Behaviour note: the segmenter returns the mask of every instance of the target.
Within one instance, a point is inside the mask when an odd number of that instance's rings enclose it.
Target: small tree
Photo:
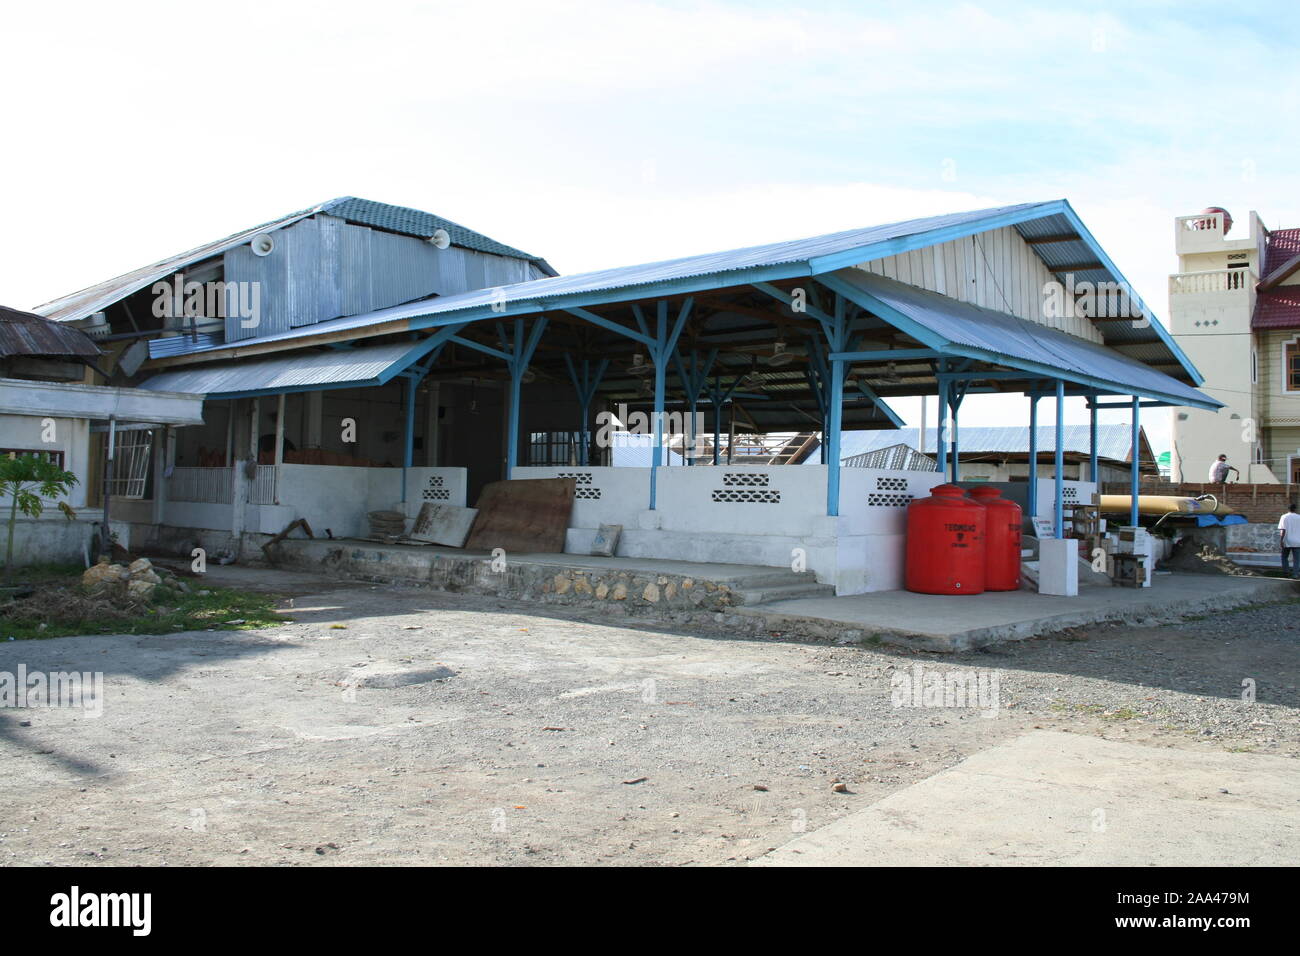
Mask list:
[[[5,565],[5,584],[12,581],[14,533],[19,512],[30,518],[39,518],[45,508],[41,497],[52,498],[66,494],[79,481],[75,475],[60,468],[49,458],[35,454],[25,454],[12,457],[0,457],[0,502],[9,497],[12,511],[9,516]],[[71,519],[76,514],[64,503],[60,503],[61,510]]]

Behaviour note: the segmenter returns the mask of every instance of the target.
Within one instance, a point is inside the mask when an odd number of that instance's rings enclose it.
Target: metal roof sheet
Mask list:
[[[152,391],[186,392],[216,398],[224,398],[255,394],[375,385],[382,384],[409,364],[412,347],[411,341],[315,352],[297,352],[265,358],[191,367],[160,373],[141,383],[140,388]]]
[[[324,213],[363,225],[428,239],[438,227],[447,229],[453,244],[482,252],[524,259],[535,263],[545,272],[554,275],[556,271],[543,260],[498,242],[451,221],[418,210],[350,197],[340,197],[250,228],[37,306],[34,312],[57,321],[74,321],[102,310],[113,303],[190,265],[222,254],[227,250],[245,243],[260,233],[277,230],[311,216]]]
[[[535,264],[550,277],[558,274],[544,259],[499,242],[452,221],[417,209],[381,203],[354,197],[343,197],[324,204],[322,211],[354,223],[421,238],[431,238],[437,229],[446,229],[452,244],[480,252],[528,260]]]
[[[1112,388],[1116,393],[1143,395],[1194,407],[1217,409],[1221,404],[1180,381],[1113,349],[1001,312],[967,304],[933,292],[856,269],[844,269],[835,273],[838,285],[857,302],[934,348],[969,355],[997,364],[1061,378],[1085,385]]]
[[[1105,267],[1087,274],[1121,283],[1125,281],[1079,221],[1065,200],[1055,200],[943,215],[713,253],[566,276],[555,276],[411,303],[248,340],[250,344],[270,343],[396,323],[398,328],[420,328],[463,321],[540,313],[550,309],[628,300],[695,288],[720,287],[752,281],[760,271],[766,279],[843,272],[843,267],[1012,224],[1024,235],[1079,235],[1078,245]],[[1199,383],[1199,374],[1148,309],[1149,323],[1106,323],[1102,331],[1109,345],[1148,346],[1157,351],[1161,363]],[[183,352],[195,355],[227,346],[194,344]],[[1202,400],[1198,393],[1184,386],[1179,393],[1193,405]],[[1033,247],[1041,257],[1053,243]],[[1118,353],[1102,350],[1113,359]]]
[[[37,306],[33,311],[48,318],[59,321],[72,321],[90,316],[117,301],[192,264],[214,257],[233,247],[249,241],[259,233],[280,228],[319,212],[321,207],[317,206],[299,211],[203,245]]]
[[[889,250],[872,248],[903,238],[970,226],[972,232],[989,220],[1005,216],[1032,215],[1034,210],[1055,207],[1055,202],[1040,202],[943,215],[737,249],[571,275],[557,276],[455,294],[322,323],[248,341],[260,343],[290,339],[390,322],[518,303],[538,303],[538,308],[509,310],[512,316],[542,310],[541,304],[566,297],[655,285],[664,282],[738,272],[767,266],[804,265],[791,274],[812,274],[815,260],[850,253],[861,261],[890,254]],[[194,354],[223,346],[191,348]]]
[[[64,326],[37,315],[0,306],[0,358],[14,356],[80,356],[89,357],[101,355],[101,351],[88,335],[75,328]]]

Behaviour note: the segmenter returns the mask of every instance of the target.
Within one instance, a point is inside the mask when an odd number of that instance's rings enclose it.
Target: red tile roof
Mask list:
[[[1300,285],[1283,285],[1258,294],[1252,325],[1252,329],[1281,329],[1300,328]],[[1300,253],[1300,228],[1272,230],[1268,235],[1264,263],[1260,274],[1265,277],[1282,264]]]

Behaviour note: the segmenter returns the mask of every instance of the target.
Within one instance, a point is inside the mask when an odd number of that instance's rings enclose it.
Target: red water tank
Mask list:
[[[1019,589],[1022,557],[1022,510],[1018,504],[1002,497],[998,489],[988,486],[981,486],[970,490],[969,495],[987,508],[985,589],[992,591],[1011,591]]]
[[[979,594],[985,589],[985,540],[987,508],[966,495],[962,488],[949,483],[933,487],[931,497],[913,500],[908,504],[907,521],[905,586],[908,591],[935,594]]]

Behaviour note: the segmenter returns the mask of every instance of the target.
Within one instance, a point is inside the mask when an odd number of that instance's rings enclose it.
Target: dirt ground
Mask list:
[[[0,709],[0,864],[729,864],[748,860],[1033,727],[1174,747],[1250,751],[1300,758],[1300,607],[1284,603],[1149,629],[1103,627],[958,655],[913,654],[896,649],[683,633],[486,597],[353,585],[285,573],[229,568],[223,584],[253,584],[285,593],[285,626],[267,630],[0,641],[0,671],[103,671],[105,695],[102,717],[69,708]],[[923,671],[996,678],[998,707],[895,707],[896,681]],[[1243,701],[1243,680],[1257,698]]]

